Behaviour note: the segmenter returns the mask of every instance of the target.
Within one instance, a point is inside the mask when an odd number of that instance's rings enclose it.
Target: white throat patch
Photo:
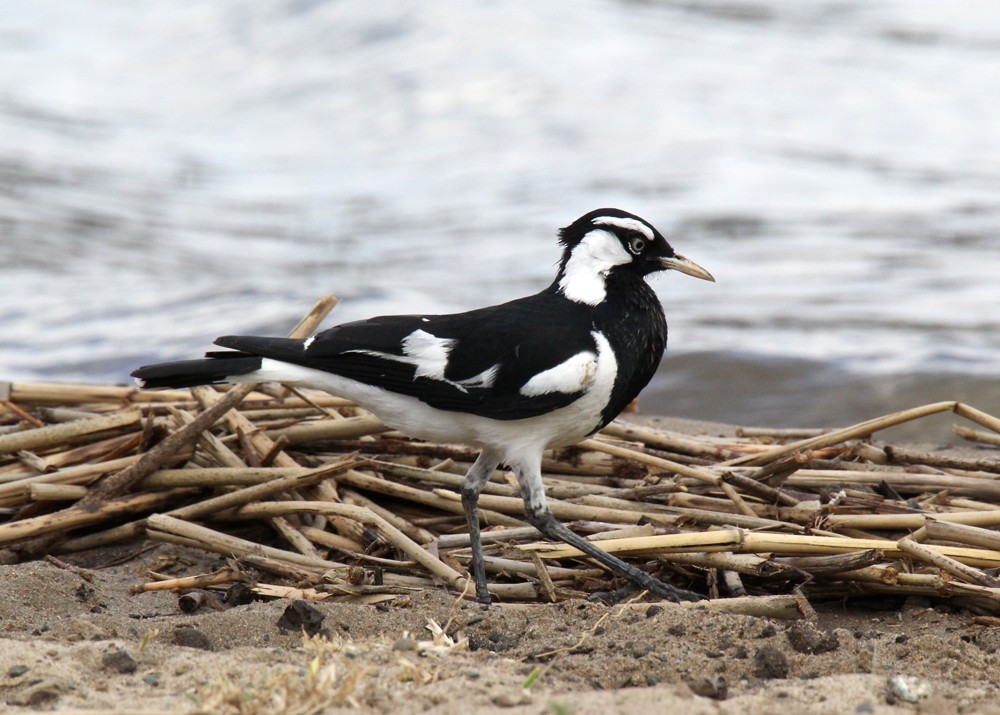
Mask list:
[[[630,263],[632,258],[615,235],[607,230],[595,229],[587,233],[579,244],[574,247],[566,264],[563,276],[559,282],[559,288],[567,298],[573,301],[590,305],[598,305],[606,298],[605,279],[609,271],[616,266]],[[626,219],[600,219],[606,222],[611,221],[621,221]]]

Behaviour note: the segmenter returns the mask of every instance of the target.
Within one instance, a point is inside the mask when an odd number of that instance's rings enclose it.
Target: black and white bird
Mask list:
[[[529,520],[546,538],[564,541],[651,593],[672,600],[700,598],[697,594],[670,586],[592,544],[557,521],[547,505],[541,477],[542,450],[575,444],[611,422],[653,377],[666,347],[667,327],[662,306],[645,278],[668,268],[712,282],[714,278],[698,265],[677,253],[647,220],[615,208],[593,210],[558,232],[564,250],[554,282],[542,292],[499,305],[456,314],[384,316],[335,326],[304,340],[272,337],[225,336],[214,343],[230,350],[210,352],[203,359],[143,366],[132,373],[141,387],[152,388],[272,381],[317,388],[354,401],[378,416],[387,426],[425,440],[466,443],[482,450],[463,482],[462,501],[472,541],[472,570],[479,602],[489,603],[477,508],[479,492],[500,464],[515,472]]]

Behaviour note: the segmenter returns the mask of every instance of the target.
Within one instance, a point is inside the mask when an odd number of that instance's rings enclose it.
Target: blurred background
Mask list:
[[[122,383],[136,364],[198,355],[221,333],[283,334],[327,291],[342,299],[327,324],[392,312],[452,312],[518,297],[549,285],[559,255],[554,231],[590,209],[616,205],[656,224],[676,249],[712,271],[716,285],[668,273],[653,279],[671,324],[668,357],[641,402],[641,411],[754,425],[837,426],[925,402],[958,398],[995,413],[1000,409],[1000,4],[986,0],[943,3],[877,0],[586,0],[538,3],[533,0],[331,1],[31,0],[0,5],[0,378]]]

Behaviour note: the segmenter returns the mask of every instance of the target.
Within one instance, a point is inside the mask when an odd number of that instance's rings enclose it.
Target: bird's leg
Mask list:
[[[625,577],[641,588],[657,596],[676,602],[683,600],[701,601],[704,597],[694,592],[674,587],[661,581],[598,547],[594,543],[583,538],[558,521],[548,508],[541,480],[540,462],[536,465],[513,465],[521,490],[529,522],[549,539],[562,541],[578,549],[616,573]]]
[[[477,505],[480,492],[498,465],[500,460],[485,449],[479,456],[466,475],[461,490],[461,498],[470,536],[472,552],[471,569],[476,588],[476,597],[478,602],[487,605],[491,602],[486,576]]]

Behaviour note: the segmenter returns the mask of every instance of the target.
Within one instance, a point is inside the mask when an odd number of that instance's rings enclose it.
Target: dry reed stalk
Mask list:
[[[325,547],[337,549],[341,551],[348,551],[360,556],[365,556],[365,549],[363,545],[356,541],[340,535],[316,528],[307,526],[301,527],[301,534],[315,543]],[[383,559],[378,559],[378,561],[388,561]],[[400,562],[392,562],[396,564]]]
[[[104,502],[89,509],[69,509],[11,522],[0,524],[0,544],[9,544],[52,534],[64,533],[83,526],[87,526],[133,514],[155,510],[171,502],[191,494],[193,490],[185,489],[176,489],[163,492],[140,493]]]
[[[294,547],[298,552],[311,557],[321,558],[321,554],[314,544],[304,535],[287,519],[279,516],[269,518],[270,524],[284,539],[287,543]]]
[[[595,542],[617,538],[628,538],[653,535],[658,531],[650,524],[644,524],[635,526],[619,525],[614,525],[598,522],[576,521],[578,522],[570,522],[570,527],[580,531],[585,531],[589,529],[597,529],[586,538]]]
[[[1000,418],[988,414],[969,405],[960,402],[956,403],[955,412],[961,416],[982,426],[985,427],[995,433],[1000,434]]]
[[[344,504],[310,501],[284,501],[280,502],[261,502],[246,505],[240,508],[237,513],[240,517],[271,516],[298,513],[329,514],[346,517],[374,528],[391,544],[400,550],[434,575],[442,579],[452,588],[461,591],[466,587],[466,578],[430,553],[382,518],[367,509]]]
[[[32,427],[39,428],[45,426],[45,423],[22,409],[15,403],[9,399],[5,399],[0,395],[0,407],[7,411],[11,412],[21,420],[29,423]]]
[[[724,462],[715,466],[735,466],[743,464],[762,465],[795,452],[811,451],[831,446],[853,439],[870,436],[874,432],[944,411],[953,411],[959,403],[952,401],[930,404],[896,412],[840,429],[771,449],[755,455],[749,455]]]
[[[960,425],[953,425],[952,429],[954,434],[966,440],[996,446],[1000,446],[1000,435],[994,433],[977,430]]]
[[[736,429],[736,433],[737,437],[754,438],[781,439],[795,439],[797,440],[814,438],[832,431],[828,428],[771,428],[749,427],[741,427]]]
[[[29,498],[33,501],[76,501],[85,495],[88,491],[86,487],[77,485],[36,483],[29,486]]]
[[[539,584],[539,592],[548,602],[555,603],[558,599],[552,577],[549,570],[536,553],[532,553],[532,557],[535,576],[538,580]],[[491,565],[487,561],[487,569]]]
[[[738,573],[734,571],[722,571],[721,573],[723,580],[728,592],[735,597],[747,597],[748,593]]]
[[[340,462],[325,465],[297,474],[280,478],[221,495],[180,508],[169,513],[172,517],[180,519],[199,519],[224,511],[240,507],[246,504],[299,488],[314,485],[324,480],[340,476],[354,468],[358,463],[351,454]]]
[[[819,556],[776,557],[774,561],[806,572],[813,576],[819,576],[838,575],[846,571],[851,571],[875,565],[885,560],[885,551],[878,549],[870,549],[861,551]]]
[[[413,479],[431,484],[443,485],[459,489],[464,481],[464,473],[460,474],[412,466],[381,460],[372,460],[372,466],[383,473],[408,479]],[[517,493],[514,488],[508,484],[489,481],[484,486],[481,493],[503,496],[513,496]]]
[[[928,519],[926,524],[912,534],[912,538],[920,543],[927,540],[958,542],[988,549],[1000,550],[1000,532],[978,527],[932,519]]]
[[[984,573],[978,569],[972,568],[929,547],[915,541],[909,537],[900,539],[897,543],[899,549],[910,556],[933,565],[967,582],[974,583],[991,588],[1000,588],[1000,581]]]
[[[307,443],[353,439],[389,430],[377,417],[371,415],[347,418],[337,420],[331,419],[316,420],[300,423],[294,426],[266,431],[267,436],[273,440],[285,438],[288,444],[292,446]]]
[[[484,555],[484,559],[487,571],[495,574],[515,574],[537,578],[543,578],[534,561],[524,561],[488,555]],[[593,577],[605,574],[604,570],[596,568],[591,569],[581,568],[568,568],[546,565],[546,570],[550,583],[553,579],[571,581],[576,578]],[[471,553],[455,553],[454,558],[463,563],[471,562]]]
[[[614,421],[601,430],[601,434],[623,440],[642,443],[647,446],[690,455],[710,458],[715,460],[732,458],[744,454],[743,445],[735,445],[730,442],[720,443],[708,438],[694,438],[686,434],[656,429],[618,421]]]
[[[252,388],[252,385],[243,385],[229,391],[219,402],[202,412],[191,422],[167,437],[153,448],[143,454],[140,459],[120,472],[106,477],[100,482],[73,508],[82,509],[90,508],[95,504],[119,496],[129,490],[139,480],[155,471],[182,451],[192,446],[199,438],[202,432],[217,421],[224,413],[241,401]]]
[[[102,475],[124,468],[138,461],[141,455],[135,455],[95,464],[87,464],[38,475],[25,477],[12,481],[0,484],[0,506],[14,506],[22,504],[28,500],[30,486],[37,483],[56,484],[86,484],[98,478]]]
[[[52,451],[46,452],[44,456],[46,463],[58,469],[83,462],[100,462],[120,456],[117,452],[134,440],[138,435],[133,432],[118,436],[102,439],[95,442],[86,443],[78,447],[56,452]],[[37,475],[38,470],[28,469],[23,465],[15,464],[10,464],[4,467],[0,467],[0,483],[12,481],[25,477]]]
[[[398,514],[388,509],[359,493],[352,490],[342,489],[341,495],[345,503],[367,508],[383,518],[420,545],[427,545],[435,540],[435,536],[432,532],[417,526]]]
[[[135,409],[126,409],[108,415],[16,432],[0,436],[0,455],[10,454],[23,450],[40,450],[89,438],[94,434],[133,427],[139,423],[141,413]]]
[[[994,458],[973,459],[951,455],[945,455],[888,445],[884,450],[891,463],[930,466],[945,469],[953,469],[984,472],[995,474],[1000,473],[1000,459]]]
[[[338,478],[338,482],[362,490],[399,498],[455,514],[464,515],[464,511],[460,503],[420,489],[398,484],[350,469]],[[479,510],[481,520],[485,524],[511,526],[523,526],[523,521],[508,516],[488,506]]]
[[[340,463],[329,464],[313,469],[296,468],[293,474],[256,484],[250,487],[205,500],[193,503],[168,512],[171,517],[186,519],[204,518],[213,514],[237,507],[244,503],[300,487],[310,486],[335,476],[341,471],[355,465],[353,461],[348,460]],[[61,553],[66,553],[99,547],[136,537],[144,533],[146,528],[145,519],[124,524],[96,533],[70,539],[61,544],[57,550]]]
[[[696,479],[708,484],[717,485],[720,480],[719,476],[703,469],[692,467],[659,457],[648,455],[639,451],[591,438],[581,442],[579,446],[588,449],[605,452],[612,455],[644,464],[665,472],[672,473]]]
[[[56,466],[46,460],[31,452],[22,450],[15,453],[15,456],[19,462],[34,472],[41,473],[49,473],[57,468]]]
[[[883,482],[898,492],[908,494],[939,491],[946,491],[950,494],[990,499],[1000,501],[1000,482],[978,477],[970,477],[942,474],[917,474],[908,472],[881,470],[876,471],[840,470],[816,470],[802,469],[785,481],[787,486],[796,489],[812,489],[827,488],[847,484],[877,486]]]
[[[695,524],[708,526],[731,527],[750,529],[792,528],[795,526],[786,523],[760,517],[752,517],[730,512],[722,512],[705,509],[676,506],[669,506],[670,517],[664,518],[663,514],[656,518],[660,521],[669,521],[676,523],[688,521]]]
[[[524,539],[537,539],[541,537],[541,533],[533,526],[502,528],[484,530],[481,534],[481,541],[484,546],[496,543],[506,543]],[[438,546],[443,549],[466,548],[471,546],[471,539],[468,533],[460,533],[458,534],[443,534],[437,537]]]
[[[319,591],[314,588],[303,588],[269,584],[257,583],[251,589],[256,595],[272,598],[282,598],[294,600],[315,601],[323,601],[331,598],[331,593]]]
[[[726,613],[787,620],[801,620],[812,610],[803,597],[792,595],[782,595],[780,596],[755,596],[704,601],[675,603],[663,602],[663,608],[687,610],[703,610],[714,613]],[[536,604],[502,604],[494,604],[502,610],[524,611],[530,620],[531,610],[541,608]],[[615,608],[634,610],[645,610],[649,608],[649,603],[638,602],[619,605]]]
[[[755,496],[775,504],[779,503],[786,506],[794,506],[799,503],[799,499],[773,487],[751,478],[729,472],[723,472],[721,479],[722,483],[742,490]]]
[[[756,526],[751,528],[774,528],[795,529],[796,525],[809,524],[815,521],[822,513],[817,502],[815,506],[809,505],[789,507],[776,507],[768,504],[752,503],[752,510]],[[737,514],[735,506],[731,501],[717,497],[681,493],[669,496],[668,504],[672,507],[681,507],[691,510],[699,510],[714,514]],[[742,526],[734,518],[732,525]]]
[[[315,470],[305,467],[265,467],[257,468],[210,467],[204,468],[162,469],[157,471],[140,481],[138,487],[144,489],[159,489],[182,486],[213,488],[233,486],[250,486],[265,483],[278,478],[302,476]]]
[[[228,448],[220,439],[210,432],[206,430],[199,435],[198,446],[209,454],[215,462],[222,466],[237,469],[247,469],[247,464]],[[195,417],[185,410],[171,410],[181,425],[187,425],[194,421]]]
[[[764,579],[782,577],[793,580],[798,580],[792,568],[775,562],[770,559],[754,554],[736,554],[726,551],[720,552],[703,552],[677,553],[671,554],[668,562],[695,566],[707,569],[722,569]]]
[[[246,556],[263,556],[292,565],[324,570],[345,568],[344,564],[272,547],[229,535],[212,529],[163,514],[152,514],[146,521],[148,537],[155,540],[171,540],[165,537],[173,536],[180,537],[186,545],[201,544],[198,548],[227,556],[241,557]]]
[[[554,515],[562,521],[580,520],[591,521],[605,521],[611,523],[635,524],[643,517],[654,518],[663,521],[670,521],[672,515],[664,513],[654,505],[648,508],[643,505],[629,505],[630,510],[619,508],[600,506],[592,506],[586,503],[574,503],[558,500],[549,500],[548,505]],[[521,498],[490,495],[481,495],[479,502],[482,508],[505,514],[524,515],[524,504]],[[445,502],[451,502],[461,507],[459,494],[441,489],[436,489],[433,493]],[[607,499],[599,496],[587,497],[585,502]]]
[[[730,483],[722,480],[719,485],[724,494],[730,499],[741,514],[752,517],[756,516],[755,512]]]
[[[919,513],[911,514],[833,514],[825,516],[823,521],[827,526],[852,527],[856,529],[903,530],[918,529],[923,526],[932,518],[937,520],[974,526],[1000,526],[1000,507],[991,511],[945,512],[926,514]]]
[[[131,588],[133,594],[137,593],[162,590],[171,590],[175,591],[204,588],[239,581],[245,578],[245,574],[231,567],[225,567],[210,573],[187,577],[163,579],[149,582]]]
[[[688,551],[732,551],[738,553],[769,553],[787,555],[816,554],[834,554],[875,549],[882,550],[887,556],[897,557],[903,554],[896,541],[888,540],[751,532],[740,529],[730,529],[708,532],[696,532],[604,541],[601,547],[613,554],[668,554]],[[936,545],[927,548],[968,565],[990,568],[1000,567],[1000,551]],[[580,556],[581,552],[567,545],[539,542],[532,544],[523,544],[515,547],[527,551],[538,551],[543,558],[567,558]]]
[[[190,393],[186,390],[166,390],[155,392],[140,392],[136,387],[36,382],[0,383],[6,385],[11,401],[23,404],[50,404],[59,405],[97,403],[106,403],[119,405],[135,401],[156,402],[168,402],[190,400]]]

